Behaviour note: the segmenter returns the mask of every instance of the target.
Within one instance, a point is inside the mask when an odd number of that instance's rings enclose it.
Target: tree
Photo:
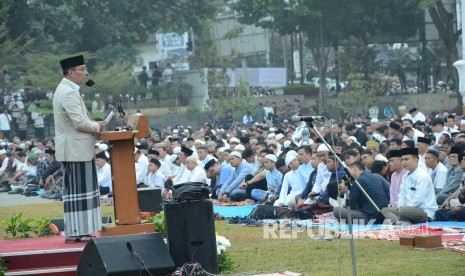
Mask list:
[[[444,45],[447,50],[448,55],[446,61],[449,75],[448,80],[450,79],[453,83],[452,87],[458,88],[458,74],[456,70],[453,66],[453,63],[459,59],[459,55],[457,47],[458,38],[462,34],[462,30],[455,30],[455,24],[456,14],[454,13],[455,9],[448,11],[444,5],[443,1],[439,0],[421,0],[420,6],[427,9],[439,34],[439,36]]]
[[[147,40],[147,36],[163,29],[182,32],[192,27],[195,31],[200,28],[202,20],[211,16],[215,10],[209,0],[179,0],[175,1],[167,0],[141,0],[137,1],[115,0],[74,0],[66,1],[46,0],[6,0],[1,2],[0,6],[11,4],[11,12],[6,18],[8,28],[12,30],[11,35],[15,38],[21,34],[28,33],[30,37],[40,38],[36,43],[44,43],[51,42],[66,45],[67,51],[95,51],[109,44],[120,44],[126,46],[130,46]]]
[[[325,86],[326,70],[329,63],[330,49],[340,41],[353,35],[363,39],[378,32],[385,34],[394,34],[400,37],[407,37],[415,34],[418,26],[420,12],[416,0],[375,1],[369,0],[328,0],[324,1],[316,0],[291,0],[287,1],[277,0],[239,0],[232,6],[241,16],[240,21],[247,24],[253,24],[278,31],[281,35],[301,32],[305,34],[306,40],[306,46],[310,49],[319,72],[320,85],[319,100],[319,109],[320,113],[325,107],[326,84]]]

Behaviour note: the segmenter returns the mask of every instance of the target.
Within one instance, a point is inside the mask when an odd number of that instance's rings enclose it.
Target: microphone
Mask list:
[[[302,121],[309,122],[313,122],[315,120],[323,120],[326,118],[323,116],[301,116],[295,115],[290,119],[294,122]]]
[[[122,102],[119,96],[116,94],[102,87],[94,82],[94,81],[90,79],[84,84],[89,87],[95,87],[99,90],[108,94],[112,95],[117,101],[117,108],[120,115],[120,116],[124,117],[125,115],[125,113],[122,106]]]

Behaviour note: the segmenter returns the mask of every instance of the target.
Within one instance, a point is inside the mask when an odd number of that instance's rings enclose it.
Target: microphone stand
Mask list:
[[[119,115],[121,127],[121,129],[123,129],[125,124],[124,121],[125,114],[120,97],[116,94],[108,90],[94,82],[93,80],[89,79],[85,84],[90,87],[95,87],[99,90],[114,97],[116,99],[117,103],[117,108]]]
[[[323,142],[339,163],[339,164],[343,166],[344,170],[346,173],[343,178],[349,184],[348,191],[351,185],[355,184],[366,198],[368,200],[378,213],[382,214],[381,211],[358,181],[355,179],[348,169],[348,168],[342,161],[332,148],[325,140],[316,128],[313,123],[314,119],[311,117],[304,119],[310,129],[312,129]],[[352,218],[350,210],[350,203],[348,206],[349,209],[347,213],[348,221],[348,225],[350,238],[350,242],[352,261],[353,275],[357,275],[355,254],[355,250],[353,238],[353,227]],[[350,200],[348,196],[346,198]]]

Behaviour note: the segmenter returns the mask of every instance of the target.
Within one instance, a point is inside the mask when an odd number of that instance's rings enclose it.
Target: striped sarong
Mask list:
[[[64,166],[63,192],[64,210],[64,222],[65,226],[64,231],[66,237],[88,235],[100,231],[102,227],[101,217],[100,200],[97,177],[94,160],[85,162],[62,162]]]

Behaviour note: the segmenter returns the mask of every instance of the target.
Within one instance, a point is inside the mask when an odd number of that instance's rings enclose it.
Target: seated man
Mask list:
[[[465,182],[462,181],[459,188],[455,191],[445,200],[440,209],[436,212],[435,216],[435,220],[440,221],[465,221]],[[465,171],[465,158],[461,155],[459,158],[460,166],[463,171]]]
[[[160,168],[161,166],[161,161],[155,158],[151,158],[149,162],[147,180],[147,186],[150,187],[163,188],[166,178],[161,172]]]
[[[256,201],[263,203],[267,201],[273,203],[276,199],[278,197],[278,193],[281,187],[283,176],[281,172],[277,170],[276,165],[277,157],[272,154],[267,154],[264,159],[265,170],[256,175],[252,179],[241,184],[240,187],[244,189],[248,186],[253,184],[261,180],[266,179],[267,190],[257,189],[252,189],[251,194],[252,198]]]
[[[190,156],[186,158],[186,162],[185,163],[187,170],[186,172],[188,175],[186,179],[186,182],[200,182],[205,184],[207,181],[205,170],[201,167],[197,165],[197,158],[194,156]]]
[[[246,199],[246,193],[245,189],[241,189],[239,186],[244,180],[247,175],[252,173],[252,167],[242,160],[242,154],[236,151],[232,151],[229,156],[230,160],[230,165],[234,168],[233,172],[225,183],[217,191],[218,201],[241,201]]]
[[[436,199],[438,205],[442,205],[447,198],[454,192],[458,189],[462,179],[463,173],[459,163],[459,159],[461,160],[463,155],[463,151],[457,147],[452,147],[450,153],[448,157],[450,161],[451,168],[448,170],[445,184],[442,190],[437,194]]]
[[[296,206],[298,197],[302,192],[307,184],[303,180],[298,173],[298,169],[300,164],[296,155],[292,154],[287,154],[285,162],[290,169],[290,171],[285,174],[278,199],[274,202],[274,206],[284,206],[292,207]]]
[[[349,170],[352,175],[366,192],[380,210],[383,208],[388,206],[390,197],[389,192],[389,184],[383,177],[378,174],[366,173],[364,164],[359,161],[355,161],[349,168]],[[335,217],[342,219],[348,219],[348,212],[351,212],[352,219],[364,219],[366,222],[370,220],[374,219],[376,223],[381,223],[383,220],[383,216],[375,208],[361,191],[357,184],[353,184],[350,188],[350,210],[340,207],[335,207],[333,213]],[[347,192],[347,187],[344,181],[340,181],[339,187],[342,193]]]
[[[107,151],[102,151],[97,154],[96,153],[95,161],[97,168],[97,178],[99,187],[100,195],[107,195],[111,193],[112,191],[112,182],[111,167],[109,163],[107,162],[109,157],[106,152]]]
[[[440,162],[439,155],[440,155],[439,151],[438,151],[434,149],[431,149],[426,151],[425,158],[425,163],[428,168],[428,172],[432,179],[436,194],[438,194],[443,188],[445,184],[447,179],[448,169]]]
[[[45,170],[40,177],[39,184],[40,187],[44,187],[43,186],[46,182],[47,178],[52,175],[56,175],[56,173],[61,167],[61,163],[55,159],[55,150],[51,149],[46,149],[45,152],[45,161],[48,165]]]
[[[403,180],[397,204],[397,208],[393,208],[387,207],[382,209],[382,213],[386,219],[390,219],[392,223],[398,224],[406,221],[412,223],[418,223],[425,222],[433,218],[437,207],[433,184],[431,178],[426,171],[420,168],[418,164],[419,160],[417,148],[404,148],[402,151],[402,166],[410,172],[403,178]]]
[[[303,191],[299,196],[299,197],[297,201],[297,207],[300,208],[305,204],[310,204],[318,194],[315,194],[311,193],[312,190],[316,180],[317,173],[317,169],[320,163],[320,160],[316,152],[313,152],[311,156],[311,164],[314,170],[310,173],[309,179],[304,190]]]

